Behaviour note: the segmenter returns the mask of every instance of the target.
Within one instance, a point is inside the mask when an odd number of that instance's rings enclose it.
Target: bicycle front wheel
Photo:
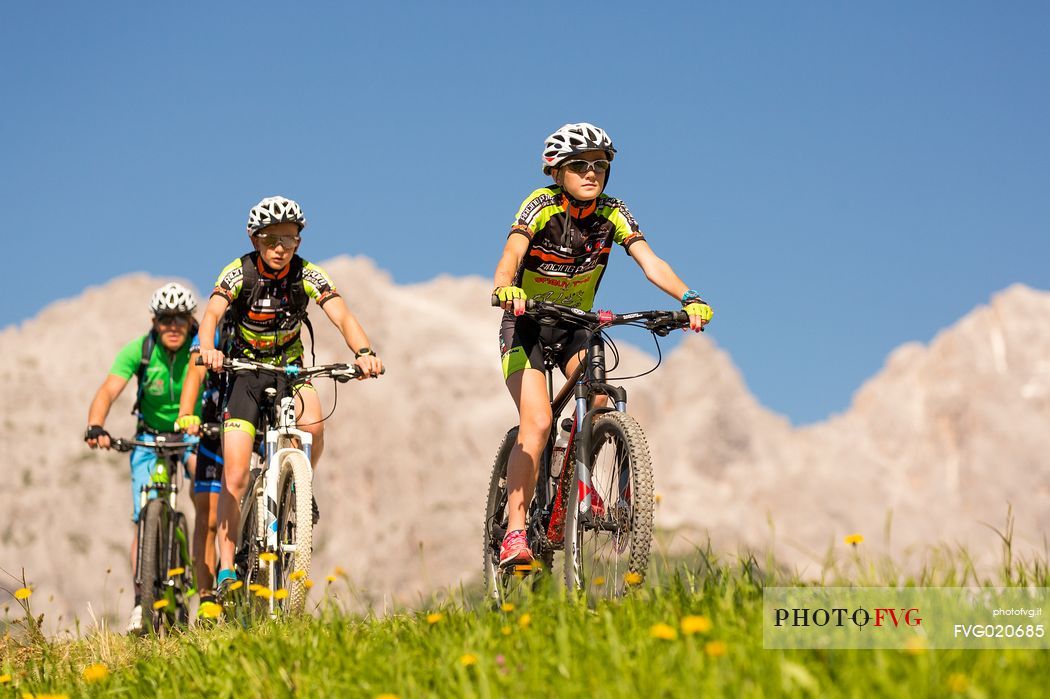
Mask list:
[[[639,584],[644,578],[648,567],[653,527],[653,478],[650,453],[642,427],[629,414],[609,411],[594,422],[591,451],[591,475],[589,488],[578,478],[570,489],[565,534],[565,581],[568,589],[582,591],[589,600],[621,594],[627,586]]]
[[[162,499],[154,499],[149,501],[140,513],[141,526],[139,530],[141,539],[139,545],[140,555],[137,565],[137,576],[141,598],[142,620],[141,634],[160,632],[164,627],[164,613],[162,604],[165,600],[163,584],[167,576],[168,545],[167,538],[169,518],[168,507]]]
[[[278,531],[278,549],[274,580],[277,589],[285,589],[288,593],[286,598],[274,602],[287,613],[298,614],[304,610],[307,593],[306,581],[309,577],[312,553],[313,498],[312,491],[312,467],[304,452],[292,451],[283,457],[279,473],[277,517]]]

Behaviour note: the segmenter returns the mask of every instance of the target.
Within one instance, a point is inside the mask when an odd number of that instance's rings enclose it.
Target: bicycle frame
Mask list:
[[[277,552],[279,546],[278,535],[278,485],[280,465],[284,455],[291,451],[302,451],[310,462],[312,447],[312,434],[297,428],[294,400],[294,396],[284,396],[273,409],[276,424],[271,424],[266,431],[265,441],[266,467],[262,476],[264,486],[260,499],[261,511],[264,517],[264,536],[263,547],[266,551]],[[259,566],[266,571],[272,590],[274,587],[275,566],[271,563],[260,559]],[[271,400],[276,396],[276,389],[268,388],[265,392]],[[285,544],[282,549],[282,553],[294,551],[294,545]],[[293,446],[295,438],[299,440],[300,447]]]

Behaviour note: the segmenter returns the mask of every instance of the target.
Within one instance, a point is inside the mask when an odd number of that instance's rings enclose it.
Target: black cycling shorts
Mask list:
[[[266,399],[264,394],[265,388],[272,387],[277,388],[277,401],[282,394],[283,388],[290,379],[284,376],[265,372],[238,372],[231,375],[223,417],[224,432],[241,431],[248,433],[255,437],[262,414],[262,407]],[[297,390],[315,390],[309,382],[299,383]]]
[[[223,468],[222,446],[221,435],[213,437],[202,436],[197,448],[197,458],[195,471],[194,488],[194,493],[219,493],[221,489],[221,483]],[[222,399],[221,388],[217,385],[206,385],[204,393],[202,411],[202,423],[215,423],[219,421],[222,413],[221,406]]]
[[[557,324],[541,324],[529,316],[515,316],[510,313],[505,313],[502,320],[500,332],[500,347],[504,377],[506,379],[517,372],[529,368],[544,371],[543,347],[554,348],[553,356],[559,367],[563,370],[570,359],[586,348],[590,332],[577,325],[569,323]]]

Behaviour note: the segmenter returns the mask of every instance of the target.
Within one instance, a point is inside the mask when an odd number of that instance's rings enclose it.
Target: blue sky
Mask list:
[[[421,281],[443,273],[491,276],[510,222],[524,195],[544,182],[538,166],[543,137],[566,121],[592,121],[609,130],[619,150],[608,191],[626,200],[657,253],[711,300],[717,313],[710,334],[733,358],[760,401],[800,424],[846,409],[853,393],[902,341],[925,340],[1014,281],[1050,289],[1050,40],[1050,4],[1037,2],[467,3],[167,3],[16,3],[0,22],[2,185],[7,201],[6,237],[14,259],[3,276],[0,327],[31,317],[48,303],[131,270],[182,276],[207,289],[225,263],[247,249],[243,226],[249,206],[275,192],[300,200],[309,219],[303,256],[319,261],[343,253],[369,255],[401,282]],[[616,250],[598,304],[623,311],[668,304],[628,258]]]

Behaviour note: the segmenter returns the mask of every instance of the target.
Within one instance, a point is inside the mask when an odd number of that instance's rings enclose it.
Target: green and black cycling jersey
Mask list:
[[[300,334],[310,298],[321,306],[339,295],[332,280],[323,269],[295,255],[287,266],[279,272],[272,271],[263,262],[257,251],[238,258],[224,268],[211,295],[220,295],[230,303],[229,316],[231,325],[229,353],[235,356],[286,363],[299,359],[304,352]]]
[[[560,186],[552,185],[535,190],[522,204],[509,235],[521,234],[529,238],[530,243],[512,284],[521,287],[529,298],[578,308],[590,311],[613,244],[622,245],[629,254],[631,245],[645,239],[623,201],[604,194],[581,208],[571,202]]]

